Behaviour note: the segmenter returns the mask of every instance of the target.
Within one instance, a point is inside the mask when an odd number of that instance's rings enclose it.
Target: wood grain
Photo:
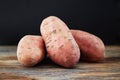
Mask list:
[[[33,67],[25,67],[20,64],[17,60],[16,53],[16,46],[0,46],[0,80],[120,80],[120,46],[106,46],[106,58],[102,61],[98,63],[92,63],[84,62],[80,61],[75,67],[71,69],[67,69],[62,67],[55,64],[49,59],[45,59],[44,61]]]

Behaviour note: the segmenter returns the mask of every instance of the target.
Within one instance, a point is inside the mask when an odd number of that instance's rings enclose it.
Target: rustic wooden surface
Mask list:
[[[45,60],[41,63],[40,63],[34,67],[25,67],[18,63],[20,62],[17,61],[16,52],[16,46],[0,46],[0,80],[120,80],[120,46],[107,46],[106,49],[106,56],[105,60],[98,63],[78,62],[80,63],[74,68],[72,69],[67,69],[59,66],[55,64],[51,61],[48,59]]]

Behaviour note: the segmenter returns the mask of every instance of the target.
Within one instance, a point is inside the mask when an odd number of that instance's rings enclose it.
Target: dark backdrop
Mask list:
[[[108,44],[113,45],[120,44],[120,0],[0,0],[0,42],[1,46],[3,44],[7,45],[10,44],[17,44],[21,37],[22,37],[27,34],[33,34],[38,35],[40,34],[39,30],[39,26],[42,20],[43,19],[48,16],[53,15],[60,17],[63,21],[65,21],[69,28],[73,29],[79,29],[87,31],[96,35],[102,39],[107,46]]]

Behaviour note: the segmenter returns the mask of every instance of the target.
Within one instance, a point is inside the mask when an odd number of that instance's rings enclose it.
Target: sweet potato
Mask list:
[[[80,55],[80,51],[78,46],[72,35],[72,34],[66,24],[60,19],[54,16],[52,16],[45,18],[42,22],[40,28],[41,33],[43,38],[45,42],[46,47],[48,55],[52,60],[53,61],[58,64],[64,67],[72,67],[79,61]]]
[[[41,61],[42,61],[45,56],[44,49],[45,45],[44,47],[44,42],[41,36],[29,35],[27,35],[23,37],[19,42],[17,48],[17,56],[18,60],[22,65],[27,66],[33,66],[40,62]]]
[[[84,31],[78,30],[71,30],[72,33],[80,49],[81,53],[81,60],[95,62],[102,61],[100,60],[104,59],[105,52],[105,48],[104,44],[100,38],[94,35]]]

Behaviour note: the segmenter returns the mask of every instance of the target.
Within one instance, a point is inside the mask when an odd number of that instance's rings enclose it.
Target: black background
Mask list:
[[[84,30],[96,35],[101,38],[106,45],[119,45],[120,43],[120,0],[0,0],[0,44],[3,45],[13,44],[17,44],[20,39],[21,38],[25,35],[30,34],[38,35],[40,34],[39,27],[40,24],[43,19],[48,16],[52,15],[57,16],[63,20],[68,25],[70,29],[79,29]]]

